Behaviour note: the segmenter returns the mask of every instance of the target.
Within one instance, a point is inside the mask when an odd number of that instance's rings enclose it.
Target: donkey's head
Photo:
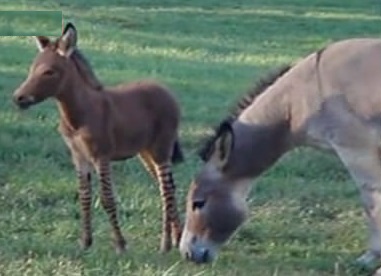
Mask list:
[[[30,68],[28,77],[14,93],[13,98],[14,101],[20,108],[25,109],[32,105],[40,102],[50,97],[58,96],[65,88],[70,83],[71,65],[69,58],[75,49],[77,40],[77,33],[73,24],[68,23],[60,37],[54,41],[51,41],[48,37],[40,36],[35,37],[39,52],[35,58]]]
[[[234,134],[230,123],[226,122],[220,126],[214,141],[211,145],[210,155],[200,172],[196,177],[190,187],[187,198],[186,215],[186,221],[180,245],[180,251],[184,257],[198,263],[204,263],[212,261],[216,257],[219,247],[224,244],[245,220],[247,212],[246,196],[249,182],[248,179],[240,179],[231,174],[229,168],[232,161],[230,157],[234,146]]]

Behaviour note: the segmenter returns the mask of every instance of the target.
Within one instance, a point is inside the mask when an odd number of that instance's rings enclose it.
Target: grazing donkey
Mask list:
[[[180,250],[183,256],[197,263],[210,262],[216,257],[219,247],[224,244],[245,220],[247,209],[246,198],[250,189],[250,180],[258,176],[272,165],[285,153],[298,146],[309,146],[333,152],[341,159],[359,188],[362,200],[369,222],[370,237],[369,250],[358,259],[359,263],[366,265],[373,264],[381,258],[381,165],[380,161],[381,123],[381,39],[350,39],[334,43],[321,50],[309,55],[290,68],[283,69],[269,81],[263,83],[258,95],[253,94],[241,102],[239,111],[223,121],[212,138],[201,152],[201,158],[206,162],[191,184],[188,194],[185,226],[180,244]]]
[[[171,163],[182,161],[183,156],[177,139],[180,116],[179,106],[169,91],[157,83],[145,81],[109,88],[104,87],[98,80],[84,57],[77,48],[77,31],[73,24],[68,23],[58,39],[52,42],[46,37],[36,37],[37,45],[40,51],[31,66],[28,77],[14,93],[14,101],[20,108],[25,109],[50,97],[56,98],[60,117],[59,130],[71,153],[73,162],[78,175],[82,223],[81,246],[84,250],[92,245],[91,207],[92,195],[91,180],[91,167],[94,168],[100,180],[100,193],[101,203],[108,216],[112,229],[112,236],[115,249],[118,253],[124,252],[126,243],[119,226],[116,207],[110,175],[110,162],[116,160],[124,160],[138,155],[148,171],[159,183],[162,201],[163,225],[160,249],[164,252],[170,250],[172,243],[177,246],[181,235],[181,227],[178,216],[175,195],[175,186],[172,178]]]

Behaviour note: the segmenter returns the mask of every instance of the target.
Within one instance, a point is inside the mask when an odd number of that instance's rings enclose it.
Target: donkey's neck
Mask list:
[[[291,135],[289,127],[289,107],[287,91],[276,90],[276,87],[271,87],[269,90],[260,95],[239,117],[233,125],[235,138],[235,142],[229,163],[230,175],[241,178],[252,178],[259,175],[271,166],[292,146],[291,141]]]
[[[289,120],[290,114],[290,100],[289,94],[292,88],[288,83],[288,78],[281,78],[254,99],[253,103],[244,110],[237,120],[245,124],[252,125],[275,125]]]

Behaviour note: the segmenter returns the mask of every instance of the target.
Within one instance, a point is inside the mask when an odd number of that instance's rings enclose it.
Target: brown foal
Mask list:
[[[60,37],[53,42],[46,37],[36,37],[37,45],[40,51],[32,64],[27,78],[14,93],[14,101],[20,108],[25,109],[50,97],[56,98],[60,117],[59,131],[70,151],[79,181],[79,197],[81,206],[82,232],[80,242],[84,250],[92,245],[91,204],[92,200],[91,177],[92,167],[100,179],[100,195],[101,203],[108,216],[112,229],[112,234],[115,250],[119,253],[125,250],[126,242],[121,232],[117,216],[117,209],[113,193],[110,168],[111,161],[127,159],[138,155],[148,171],[159,184],[162,201],[162,233],[160,249],[164,252],[168,251],[173,245],[177,246],[181,235],[181,227],[176,206],[175,187],[171,170],[171,163],[182,161],[183,157],[178,140],[178,132],[180,116],[180,108],[169,90],[155,82],[143,81],[111,88],[104,87],[98,80],[84,57],[77,48],[77,31],[73,24],[68,23]]]

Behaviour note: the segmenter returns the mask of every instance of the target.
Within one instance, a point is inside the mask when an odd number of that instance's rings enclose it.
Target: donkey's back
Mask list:
[[[359,38],[361,39],[350,39],[334,43],[317,52],[312,54],[297,64],[290,71],[289,77],[279,81],[293,88],[291,93],[292,105],[291,112],[293,128],[306,133],[309,139],[315,140],[324,147],[329,145],[324,145],[327,140],[336,143],[356,143],[352,133],[365,133],[372,132],[381,137],[381,39]]]

